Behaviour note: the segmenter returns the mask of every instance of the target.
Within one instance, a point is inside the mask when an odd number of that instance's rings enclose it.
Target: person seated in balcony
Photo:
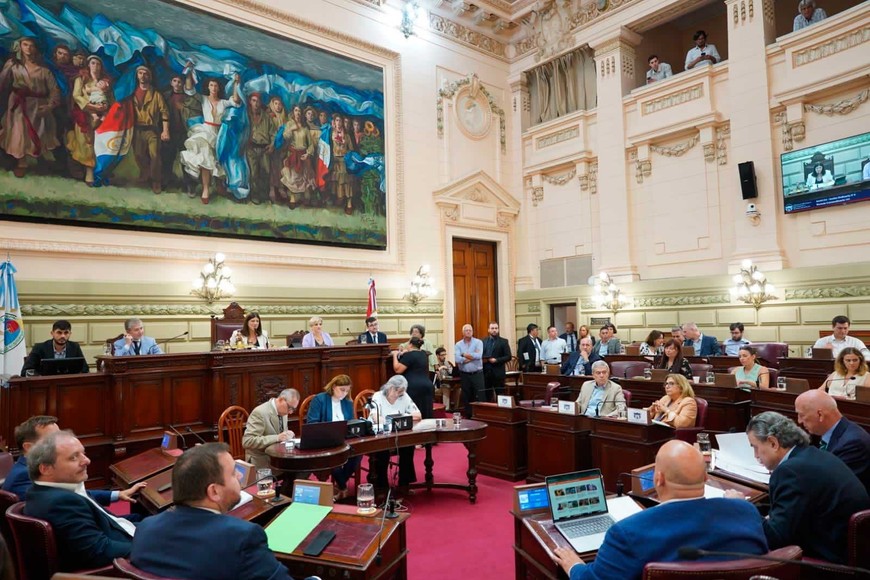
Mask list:
[[[658,55],[651,55],[648,59],[648,63],[650,67],[646,74],[646,80],[647,84],[673,76],[673,73],[670,65],[660,61]]]
[[[834,363],[834,372],[830,374],[819,390],[826,391],[832,396],[856,399],[856,388],[870,386],[870,375],[867,363],[860,350],[852,347],[846,347],[841,350]]]
[[[715,46],[706,42],[707,36],[705,31],[699,30],[693,35],[693,39],[695,46],[687,52],[685,63],[685,70],[690,70],[699,65],[716,64],[722,60]]]
[[[738,387],[744,387],[764,389],[768,389],[770,385],[769,381],[770,377],[769,373],[769,369],[757,363],[757,352],[752,346],[744,345],[738,350],[738,357],[742,366],[733,368],[733,372],[737,379]]]
[[[697,411],[697,404],[694,397],[694,392],[688,380],[682,374],[669,374],[664,383],[665,395],[660,399],[654,402],[648,409],[649,417],[677,428],[694,427],[696,423]]]
[[[814,190],[833,186],[835,181],[830,171],[828,171],[820,161],[814,165],[812,173],[807,178],[806,183],[806,187],[811,190]]]
[[[816,6],[815,0],[800,0],[798,7],[799,13],[795,18],[793,24],[793,31],[797,31],[816,23],[828,17],[824,10]]]

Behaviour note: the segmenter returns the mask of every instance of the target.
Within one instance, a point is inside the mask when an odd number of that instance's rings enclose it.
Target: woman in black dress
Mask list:
[[[691,381],[693,377],[691,368],[688,361],[681,355],[681,344],[677,341],[672,339],[664,344],[663,352],[659,357],[655,365],[656,369],[666,369],[673,374],[681,374]]]
[[[393,366],[394,372],[401,374],[407,379],[408,385],[407,392],[419,409],[423,419],[433,418],[434,387],[429,375],[429,369],[428,354],[421,350],[423,343],[422,339],[413,336],[409,341],[406,349],[402,354],[397,351],[393,351]]]

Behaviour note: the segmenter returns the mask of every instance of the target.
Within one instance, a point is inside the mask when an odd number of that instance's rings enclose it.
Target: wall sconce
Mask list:
[[[411,282],[409,294],[405,297],[416,307],[419,302],[435,295],[435,290],[432,285],[434,281],[430,276],[430,265],[421,265]]]
[[[406,39],[415,34],[414,28],[419,16],[420,9],[419,0],[408,0],[403,6],[401,12],[401,22],[399,27],[401,31]]]
[[[219,299],[232,297],[236,290],[230,279],[232,272],[230,268],[224,265],[225,255],[217,252],[203,267],[198,278],[193,280],[191,294],[203,299],[210,305]]]
[[[774,294],[775,290],[773,284],[767,282],[766,277],[749,259],[744,259],[741,264],[741,268],[739,272],[732,277],[735,287],[731,289],[732,298],[753,305],[757,310],[765,302],[777,298]]]
[[[615,314],[621,309],[630,305],[632,300],[628,297],[623,295],[621,291],[606,272],[602,271],[594,281],[595,293],[593,297],[602,309],[609,309]]]

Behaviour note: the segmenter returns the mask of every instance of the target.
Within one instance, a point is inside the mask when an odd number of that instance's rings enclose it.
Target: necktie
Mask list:
[[[372,340],[372,342],[376,344],[378,343],[377,336],[377,334],[373,333],[371,334]]]
[[[279,424],[280,432],[284,432],[285,430],[285,419],[283,416],[279,416]]]
[[[827,441],[826,443],[823,439],[820,443],[820,449],[822,450],[826,450],[828,446]]]
[[[135,341],[133,342],[134,350],[135,354],[138,355],[140,354],[140,343],[139,341]]]

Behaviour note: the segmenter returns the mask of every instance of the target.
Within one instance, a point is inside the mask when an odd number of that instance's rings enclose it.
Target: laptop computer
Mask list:
[[[578,553],[586,552],[598,549],[603,542],[606,532],[615,522],[608,510],[601,471],[597,469],[581,471],[546,477],[546,483],[553,521],[555,526]]]
[[[830,348],[812,348],[811,353],[811,359],[827,359],[829,360],[834,358],[833,354],[833,350]]]
[[[71,357],[67,358],[43,358],[39,364],[39,375],[43,376],[47,376],[69,374],[77,374],[81,373],[84,366],[85,359],[81,357]]]
[[[715,373],[714,378],[714,385],[718,387],[729,387],[733,388],[738,386],[736,375],[729,373]]]
[[[299,449],[304,450],[324,449],[342,445],[345,441],[345,437],[347,433],[347,421],[331,421],[333,422],[311,423],[306,423],[301,430]]]

